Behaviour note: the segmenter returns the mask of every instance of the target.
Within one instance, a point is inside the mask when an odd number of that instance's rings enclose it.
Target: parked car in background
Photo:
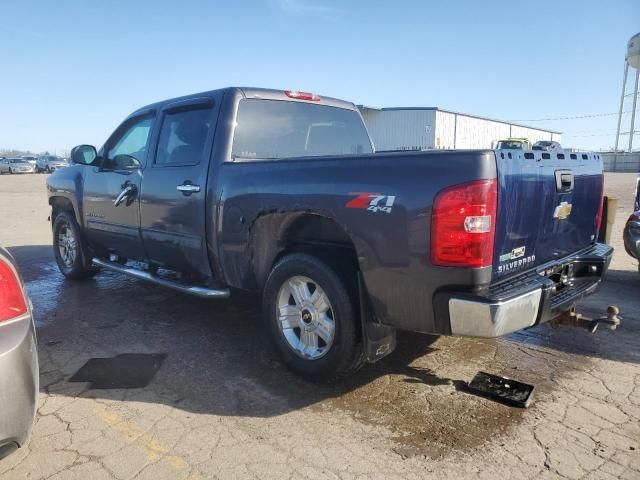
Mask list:
[[[300,375],[328,381],[355,371],[367,361],[377,361],[395,349],[396,329],[435,334],[496,337],[548,321],[570,310],[579,299],[596,291],[609,265],[613,248],[595,241],[602,215],[603,169],[601,156],[591,153],[578,160],[560,158],[552,152],[541,164],[542,152],[530,152],[533,158],[509,158],[493,150],[444,150],[375,153],[361,116],[355,104],[304,92],[245,88],[228,88],[159,102],[135,111],[116,129],[99,151],[87,144],[72,149],[73,166],[57,171],[47,179],[55,258],[61,272],[70,279],[87,279],[100,267],[198,296],[214,299],[227,298],[233,287],[262,293],[265,323],[285,363]]]
[[[554,141],[538,141],[533,145],[532,150],[551,151],[561,150],[562,148],[560,144],[558,142]]]
[[[21,158],[8,158],[0,161],[0,174],[9,173],[13,174],[16,173],[35,173],[35,166]]]
[[[625,249],[629,255],[640,261],[640,176],[637,177],[636,184],[636,189],[634,205],[634,211],[630,216],[625,225],[623,235]],[[638,268],[640,273],[640,265],[639,263]]]
[[[527,150],[531,149],[531,144],[528,138],[509,138],[497,141],[496,149],[508,149]]]
[[[24,155],[19,158],[33,165],[34,166],[36,165],[37,157],[28,155]]]
[[[57,169],[66,167],[69,165],[66,160],[61,157],[49,155],[45,155],[37,158],[36,167],[36,172],[39,173],[45,172],[47,173],[51,173]]]
[[[25,445],[29,438],[35,416],[39,383],[39,376],[35,329],[30,302],[26,295],[23,282],[18,272],[16,263],[8,252],[0,246],[0,458]]]

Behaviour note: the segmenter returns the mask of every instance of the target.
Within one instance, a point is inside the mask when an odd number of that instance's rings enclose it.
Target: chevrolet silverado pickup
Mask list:
[[[610,262],[612,248],[596,241],[601,215],[603,184],[602,161],[598,154],[507,150],[467,150],[376,153],[358,110],[352,103],[302,92],[244,88],[227,88],[159,102],[132,112],[99,149],[86,144],[73,148],[71,167],[55,171],[47,180],[55,258],[62,273],[70,279],[89,278],[104,268],[191,294],[214,299],[226,298],[234,288],[262,294],[265,323],[285,364],[307,378],[328,380],[343,376],[392,352],[397,329],[433,334],[496,337],[548,321],[571,309],[579,299],[597,289]]]

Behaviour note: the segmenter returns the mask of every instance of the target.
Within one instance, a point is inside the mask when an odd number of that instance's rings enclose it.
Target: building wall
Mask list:
[[[493,148],[497,140],[509,137],[509,124],[471,117],[457,114],[456,139],[455,149],[488,149]]]
[[[435,133],[435,110],[397,110],[385,111],[369,109],[362,109],[362,114],[372,139],[377,150],[423,150],[435,148],[434,143]]]
[[[455,149],[456,127],[456,115],[448,112],[436,111],[435,145],[435,148],[444,149]]]
[[[504,122],[470,116],[463,114],[433,109],[379,110],[363,108],[362,114],[375,146],[377,150],[460,149],[472,149],[493,148],[498,140],[510,137],[525,137],[530,139],[533,143],[540,140],[550,140],[561,141],[561,135],[539,129],[514,125]]]

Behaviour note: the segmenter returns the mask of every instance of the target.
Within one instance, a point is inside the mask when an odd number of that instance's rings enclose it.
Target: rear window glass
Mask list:
[[[252,159],[277,159],[312,156],[325,156],[372,153],[372,147],[366,130],[359,114],[355,111],[334,107],[288,101],[244,99],[239,102],[232,152],[233,158]]]
[[[156,165],[194,165],[199,163],[203,155],[207,135],[210,124],[209,120],[210,114],[210,109],[191,109],[193,110],[181,111],[167,114],[162,125],[156,159]]]

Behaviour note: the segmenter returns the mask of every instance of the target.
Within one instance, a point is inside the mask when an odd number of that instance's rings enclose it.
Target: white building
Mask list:
[[[483,117],[445,110],[435,107],[379,108],[359,106],[361,112],[377,151],[394,150],[461,149],[473,149],[494,148],[497,141],[511,137],[527,138],[533,143],[540,140],[552,140],[561,142],[561,132],[542,129]]]

